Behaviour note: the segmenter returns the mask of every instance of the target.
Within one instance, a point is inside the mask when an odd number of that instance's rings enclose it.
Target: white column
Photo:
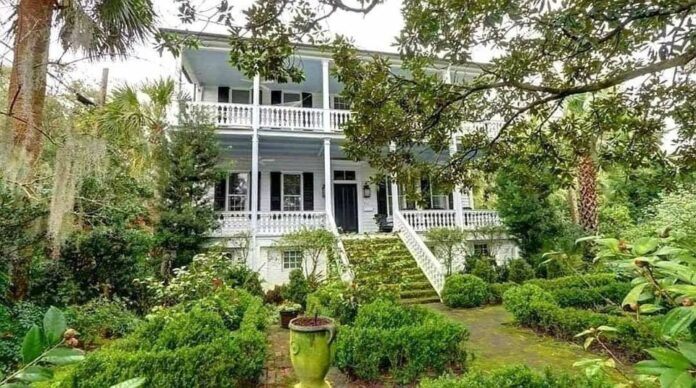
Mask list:
[[[390,177],[391,186],[392,208],[392,217],[399,212],[399,196],[398,185],[395,174]],[[391,153],[395,151],[395,147],[394,143],[390,143],[389,149]]]
[[[259,137],[258,139],[260,104],[259,98],[260,96],[260,77],[257,73],[253,80],[253,89],[252,100],[253,104],[252,113],[252,160],[251,183],[252,181],[250,210],[251,214],[251,234],[252,239],[251,243],[252,261],[255,265],[258,258],[258,254],[256,238],[257,232],[258,199],[259,185],[258,173],[259,169],[258,165],[259,163]]]
[[[330,119],[330,105],[329,92],[330,94],[329,85],[329,59],[322,59],[322,86],[323,114],[323,126],[325,132],[331,132]]]
[[[331,142],[328,138],[324,140],[324,188],[325,210],[327,214],[333,214],[333,197],[331,167],[330,152]]]
[[[453,205],[455,209],[455,220],[456,226],[460,228],[464,226],[462,197],[461,193],[462,189],[461,185],[455,185],[453,193]],[[450,158],[457,152],[457,143],[456,141],[457,137],[453,135],[450,144]]]

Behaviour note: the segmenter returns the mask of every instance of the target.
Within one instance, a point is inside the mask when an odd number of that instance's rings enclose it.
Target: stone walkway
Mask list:
[[[575,362],[584,358],[597,358],[596,354],[584,351],[581,346],[539,335],[531,330],[518,327],[512,324],[513,318],[502,306],[494,306],[471,309],[451,309],[439,303],[426,305],[431,309],[435,310],[458,322],[462,323],[470,330],[470,337],[466,345],[468,351],[474,353],[474,359],[468,366],[485,370],[517,364],[525,364],[535,369],[542,370],[547,367],[572,373],[582,373],[582,369],[571,366]]]

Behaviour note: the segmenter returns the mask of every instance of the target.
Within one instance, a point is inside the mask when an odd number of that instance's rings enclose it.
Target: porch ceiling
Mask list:
[[[201,49],[197,50],[187,49],[182,52],[185,69],[195,82],[205,85],[222,85],[243,88],[252,88],[252,81],[230,65],[228,52],[224,50]],[[298,90],[316,92],[322,92],[322,69],[321,60],[295,57],[296,64],[305,71],[306,79],[302,84],[292,83],[281,84],[269,81],[262,81],[261,88],[268,90]],[[330,93],[339,93],[342,89],[342,85],[335,79],[330,76]]]
[[[261,136],[259,140],[259,158],[271,158],[275,155],[292,156],[310,156],[323,157],[323,139],[299,138],[271,137],[265,137]],[[233,158],[250,158],[252,146],[250,136],[233,136],[227,135],[219,137],[223,155]],[[332,141],[331,146],[331,159],[344,159],[346,157],[338,141]]]

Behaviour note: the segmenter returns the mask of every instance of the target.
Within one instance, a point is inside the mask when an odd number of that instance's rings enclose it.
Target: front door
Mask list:
[[[344,232],[358,232],[357,191],[357,184],[338,184],[338,183],[334,185],[334,210],[335,220],[338,228]]]

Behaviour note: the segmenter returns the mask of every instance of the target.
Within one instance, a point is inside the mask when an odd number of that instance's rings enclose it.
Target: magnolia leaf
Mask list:
[[[588,236],[577,239],[574,244],[578,244],[582,242],[588,241],[592,241],[600,239],[600,236]]]
[[[618,239],[612,238],[604,238],[595,240],[596,244],[610,249],[613,253],[620,253],[620,242]]]
[[[53,378],[53,371],[48,368],[37,366],[29,366],[18,374],[16,377],[19,380],[27,382],[34,382],[45,381],[49,380]]]
[[[633,253],[639,256],[645,255],[656,250],[659,244],[659,239],[655,238],[648,237],[644,237],[637,240],[633,243]]]
[[[41,329],[36,325],[32,325],[32,326],[25,336],[23,340],[21,352],[22,354],[22,359],[25,364],[29,363],[34,360],[42,354],[44,350],[44,342],[42,336]]]
[[[645,288],[648,284],[649,283],[642,283],[633,287],[633,288],[625,297],[622,303],[622,306],[634,304],[637,304],[638,301],[640,296]]]
[[[678,348],[679,352],[691,362],[691,364],[696,365],[696,343],[680,341],[678,344]]]
[[[677,284],[664,287],[665,290],[671,292],[686,296],[692,297],[696,297],[696,286],[692,285],[682,284]]]
[[[63,339],[63,335],[67,328],[66,320],[64,314],[60,310],[55,307],[51,306],[45,314],[43,320],[43,325],[44,331],[48,345],[51,346],[58,344]]]
[[[602,325],[597,328],[598,331],[607,332],[611,331],[612,332],[617,332],[618,330],[616,328],[609,326]]]
[[[587,329],[579,333],[574,336],[576,338],[584,336],[588,334],[594,333],[595,331],[594,327],[589,329]]]
[[[685,370],[689,368],[691,364],[690,364],[689,360],[678,352],[667,348],[661,347],[656,348],[645,349],[654,359],[658,361],[664,365],[674,369]]]
[[[654,360],[644,360],[634,364],[634,369],[637,374],[645,375],[658,376],[660,375],[669,368],[664,365],[658,361]]]
[[[662,388],[692,388],[693,384],[693,379],[690,374],[688,370],[673,369],[669,369],[660,374],[660,384]]]
[[[659,248],[655,253],[654,251],[654,255],[659,256],[670,256],[683,254],[689,252],[685,249],[669,246],[664,246]]]
[[[109,388],[137,388],[143,386],[147,380],[145,377],[139,377],[131,379],[122,382],[118,384],[112,386]]]
[[[651,304],[641,304],[639,308],[639,312],[643,314],[650,314],[654,313],[663,309],[663,307],[657,305]]]
[[[662,334],[668,337],[673,337],[687,330],[696,319],[696,309],[692,307],[677,307],[668,312],[663,320],[661,328]]]
[[[70,364],[82,361],[84,358],[84,352],[78,349],[75,349],[62,347],[53,349],[46,353],[46,354],[41,360],[49,363],[59,365],[63,365]]]
[[[586,350],[588,350],[592,343],[594,342],[595,338],[596,337],[587,337],[584,342],[583,347]]]

